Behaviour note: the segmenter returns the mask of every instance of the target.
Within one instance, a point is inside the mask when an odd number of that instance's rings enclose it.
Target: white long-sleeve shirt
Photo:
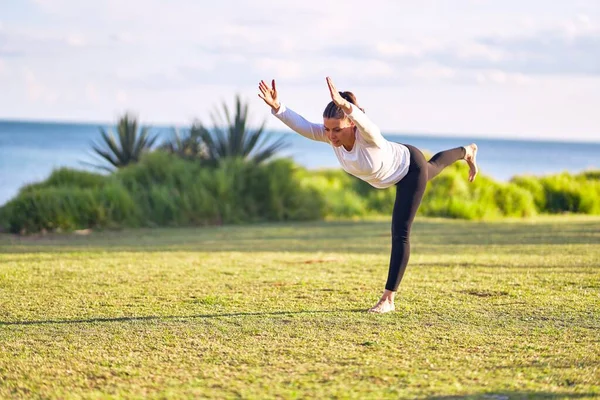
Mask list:
[[[410,156],[408,148],[401,144],[389,141],[383,137],[378,127],[358,107],[351,105],[352,109],[351,113],[347,115],[357,127],[355,144],[351,150],[347,150],[342,146],[336,147],[332,145],[325,133],[324,125],[310,122],[281,103],[279,110],[272,113],[291,129],[309,139],[327,143],[331,145],[343,169],[350,174],[368,183],[374,187],[382,189],[395,185],[407,174],[410,162]]]

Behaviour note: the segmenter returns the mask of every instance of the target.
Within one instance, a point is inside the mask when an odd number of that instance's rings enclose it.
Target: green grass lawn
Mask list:
[[[418,219],[413,230],[411,261],[399,292],[396,313],[375,316],[364,311],[379,299],[386,278],[390,244],[388,221],[299,223],[295,224],[95,232],[88,236],[54,235],[21,238],[0,234],[0,398],[362,398],[413,398],[448,399],[462,396],[492,399],[553,397],[600,398],[600,218],[563,217],[489,223]]]

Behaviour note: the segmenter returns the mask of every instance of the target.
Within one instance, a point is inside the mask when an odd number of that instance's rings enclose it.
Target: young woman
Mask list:
[[[259,84],[259,95],[271,108],[274,115],[294,131],[310,139],[330,144],[342,167],[345,171],[367,182],[376,188],[382,189],[395,185],[397,189],[392,218],[392,246],[388,277],[382,297],[369,312],[384,313],[395,310],[394,297],[403,276],[409,260],[410,248],[409,239],[411,227],[424,193],[427,182],[436,176],[447,166],[459,160],[465,160],[470,167],[469,181],[474,181],[478,171],[476,160],[477,147],[474,143],[469,145],[439,152],[427,162],[421,151],[410,145],[391,142],[385,139],[376,125],[370,120],[359,106],[354,95],[350,92],[338,92],[330,78],[326,78],[332,100],[323,111],[323,124],[312,123],[280,103],[274,79],[270,87],[263,80]]]

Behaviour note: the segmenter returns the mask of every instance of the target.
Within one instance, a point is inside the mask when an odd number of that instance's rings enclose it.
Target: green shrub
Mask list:
[[[396,195],[396,187],[395,186],[385,189],[378,189],[372,188],[367,194],[365,198],[367,208],[370,214],[387,215],[391,215],[394,207]]]
[[[125,167],[102,179],[101,183],[82,184],[78,187],[56,176],[65,176],[64,171],[53,174],[54,187],[46,181],[24,191],[0,210],[0,222],[13,232],[30,232],[59,229],[68,230],[91,227],[103,227],[174,226],[290,220],[307,220],[323,218],[325,214],[325,202],[319,192],[301,182],[300,178],[305,171],[297,167],[289,160],[282,159],[260,164],[233,158],[221,159],[216,167],[208,167],[159,151],[145,155],[138,163]]]
[[[527,191],[532,195],[537,211],[542,211],[546,209],[547,202],[546,193],[543,185],[539,178],[531,176],[518,176],[511,179],[510,183],[515,185]]]
[[[163,151],[155,151],[151,153],[144,154],[139,162],[120,169],[115,172],[113,176],[117,179],[130,191],[144,190],[142,188],[149,188],[154,185],[166,185],[183,191],[187,185],[194,179],[193,177],[200,172],[201,166],[197,163],[184,160],[176,156]]]
[[[459,218],[475,219],[481,217],[478,205],[474,203],[468,185],[464,177],[455,170],[451,168],[449,168],[429,183],[426,189],[419,211],[421,215],[438,217]]]
[[[600,180],[587,180],[589,181],[582,182],[580,187],[581,193],[580,207],[579,212],[589,214],[600,215]]]
[[[8,216],[6,220],[8,229],[13,233],[26,232],[36,232],[44,230],[70,230],[100,227],[108,227],[139,226],[140,214],[130,194],[120,184],[113,183],[103,187],[86,189],[67,187],[47,187],[29,191],[20,195],[11,201],[3,208]]]
[[[24,186],[20,191],[20,193],[25,193],[45,188],[71,187],[83,189],[90,188],[97,188],[105,185],[111,180],[108,176],[96,173],[68,168],[61,168],[53,171],[49,177],[45,181]]]
[[[311,171],[296,166],[291,160],[281,159],[259,164],[238,158],[224,158],[213,168],[163,152],[157,151],[146,155],[137,163],[121,169],[108,176],[63,168],[55,171],[46,181],[24,187],[17,196],[0,209],[0,229],[15,232],[31,232],[60,229],[65,230],[100,227],[114,228],[148,226],[170,226],[242,223],[262,221],[313,220],[326,217],[341,218],[381,215],[391,216],[397,188],[376,189],[339,169]],[[595,170],[573,176],[566,173],[540,178],[526,176],[513,178],[509,183],[499,183],[481,174],[474,183],[468,183],[464,166],[453,164],[428,184],[419,212],[423,216],[471,219],[493,219],[506,216],[527,217],[542,213],[570,212],[600,214],[600,180]]]
[[[369,214],[366,199],[362,197],[354,189],[353,177],[340,170],[323,170],[306,173],[302,177],[302,183],[303,187],[308,188],[315,192],[323,199],[324,205],[324,215],[328,217],[357,217],[364,216]]]
[[[9,207],[6,205],[2,207],[0,207],[0,233],[9,231],[9,219],[10,211]]]
[[[496,182],[481,174],[474,183],[469,183],[465,176],[465,171],[454,164],[429,183],[420,210],[421,215],[440,217],[471,219],[494,219],[506,216],[513,216],[526,217],[535,215],[537,210],[531,193],[515,184],[504,184]]]
[[[541,178],[541,183],[544,188],[546,196],[546,204],[545,211],[552,213],[571,212],[577,213],[582,211],[581,209],[584,193],[582,193],[582,187],[581,183],[568,173],[564,173],[556,175]]]
[[[9,230],[14,233],[25,232],[37,232],[43,230],[54,230],[58,228],[68,230],[91,227],[101,225],[106,219],[106,215],[95,199],[92,189],[85,189],[62,187],[47,187],[34,190],[30,190],[20,195],[15,199],[9,202],[6,206],[10,213],[8,220]]]
[[[252,190],[259,203],[267,206],[263,212],[267,219],[273,221],[302,220],[311,220],[322,219],[325,214],[325,201],[318,191],[308,186],[301,184],[301,177],[306,174],[306,170],[296,166],[290,159],[278,159],[260,167],[264,173],[263,182],[257,182],[252,186]]]
[[[131,194],[127,191],[125,187],[114,179],[113,181],[102,187],[93,190],[94,199],[102,209],[105,216],[105,221],[101,224],[97,221],[97,225],[111,228],[130,227],[140,227],[142,219],[142,213]]]
[[[224,159],[219,162],[218,168],[209,170],[210,174],[205,175],[204,185],[214,197],[216,201],[218,220],[223,223],[233,223],[250,222],[255,221],[260,205],[257,204],[257,199],[253,196],[250,188],[251,182],[257,182],[255,174],[260,173],[259,168],[245,162],[241,159]]]
[[[496,203],[504,216],[517,217],[529,217],[534,216],[538,213],[533,194],[525,189],[513,183],[507,184],[499,184],[496,190]]]
[[[590,171],[585,171],[581,173],[576,176],[577,179],[588,180],[600,181],[600,170],[588,170]]]

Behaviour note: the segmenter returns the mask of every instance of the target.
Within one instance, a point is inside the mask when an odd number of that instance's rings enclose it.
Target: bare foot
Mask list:
[[[474,182],[475,178],[478,173],[478,168],[476,162],[476,156],[478,148],[476,144],[474,142],[468,146],[465,146],[466,153],[464,159],[468,164],[470,169],[469,174],[469,182]]]
[[[391,301],[388,299],[381,299],[375,306],[368,310],[368,312],[381,314],[393,311],[395,310],[395,306],[393,300]]]

